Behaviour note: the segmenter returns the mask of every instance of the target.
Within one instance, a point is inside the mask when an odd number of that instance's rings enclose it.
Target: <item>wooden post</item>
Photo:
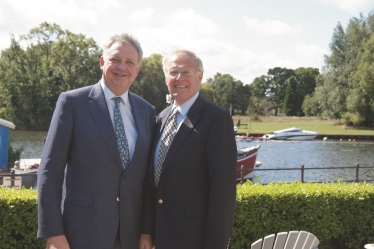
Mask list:
[[[244,182],[244,165],[241,165],[241,184],[245,183]]]
[[[302,163],[301,168],[301,182],[304,183],[304,166]]]
[[[356,163],[356,183],[359,182],[359,165],[360,164]]]

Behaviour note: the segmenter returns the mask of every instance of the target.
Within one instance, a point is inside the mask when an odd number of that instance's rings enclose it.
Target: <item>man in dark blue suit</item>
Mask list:
[[[105,46],[103,55],[100,59],[100,66],[102,70],[102,79],[96,84],[62,93],[58,100],[48,133],[38,173],[38,189],[39,193],[38,214],[38,237],[47,238],[47,248],[70,249],[125,249],[152,248],[151,235],[153,229],[152,210],[148,210],[151,195],[146,194],[149,181],[144,179],[147,173],[152,134],[155,126],[155,109],[148,102],[128,91],[140,70],[143,53],[138,40],[127,34],[112,36]]]
[[[203,77],[203,68],[202,61],[191,51],[179,50],[164,59],[163,64],[167,87],[175,103],[159,114],[157,122],[157,128],[152,148],[153,156],[150,178],[153,183],[155,195],[156,214],[155,233],[155,249],[224,249],[228,247],[231,234],[236,198],[236,169],[237,151],[233,123],[232,119],[228,112],[206,100],[199,95],[199,87]]]

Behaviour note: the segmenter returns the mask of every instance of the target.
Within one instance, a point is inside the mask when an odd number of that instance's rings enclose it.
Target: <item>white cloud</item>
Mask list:
[[[72,0],[56,0],[52,1],[38,0],[19,0],[15,1],[11,0],[6,0],[13,9],[13,11],[24,20],[18,20],[18,22],[31,22],[40,23],[45,21],[50,22],[54,22],[58,24],[62,23],[67,24],[67,26],[76,26],[79,21],[79,25],[88,26],[92,26],[96,24],[98,19],[96,11],[90,9],[85,6],[81,3],[76,2]]]
[[[130,20],[135,22],[139,22],[143,21],[148,20],[154,16],[155,10],[151,9],[145,9],[147,10],[137,11],[133,12],[130,16],[129,18]]]
[[[319,2],[328,5],[332,5],[340,9],[357,16],[359,12],[365,13],[370,12],[368,11],[374,10],[374,0],[319,0]]]
[[[182,38],[207,37],[215,35],[219,33],[221,29],[219,25],[215,23],[210,19],[198,14],[192,9],[179,9],[175,14],[171,16],[171,18],[166,20],[166,29],[174,36]]]
[[[249,18],[245,16],[244,15],[242,19],[245,24],[248,30],[255,32],[259,34],[270,36],[278,36],[290,34],[296,34],[301,32],[303,27],[299,26],[292,26],[278,20],[267,20],[261,23],[258,19],[254,18]]]
[[[299,45],[296,45],[295,51],[300,55],[304,57],[302,60],[304,63],[310,65],[307,67],[314,67],[319,68],[323,65],[324,55],[329,53],[325,50],[315,45],[301,44],[297,44]],[[298,67],[306,66],[308,65],[302,65],[301,61]]]

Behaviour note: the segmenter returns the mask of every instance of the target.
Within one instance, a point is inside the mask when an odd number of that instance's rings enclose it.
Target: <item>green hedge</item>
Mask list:
[[[35,190],[22,188],[22,190],[3,188],[5,187],[0,186],[0,249],[38,249],[45,248],[45,239],[36,239],[37,225],[37,191]]]
[[[299,230],[309,231],[317,236],[321,242],[320,249],[324,248],[324,242],[334,239],[340,242],[341,247],[352,248],[364,248],[364,244],[374,242],[374,184],[364,183],[347,183],[341,182],[320,184],[316,183],[303,183],[297,182],[262,185],[248,182],[237,186],[237,200],[231,244],[231,249],[247,249],[256,240],[270,234],[284,231]],[[39,249],[45,247],[45,239],[36,239],[37,225],[37,191],[30,189],[17,190],[0,187],[0,249],[25,249]]]
[[[231,249],[245,249],[250,248],[251,243],[267,235],[279,232],[295,230],[302,230],[310,232],[316,235],[322,243],[322,249],[324,242],[332,240],[338,241],[343,248],[364,248],[365,243],[374,243],[374,184],[366,183],[350,183],[340,182],[319,184],[294,182],[290,183],[281,183],[264,185],[248,182],[237,186],[237,200],[231,244]]]

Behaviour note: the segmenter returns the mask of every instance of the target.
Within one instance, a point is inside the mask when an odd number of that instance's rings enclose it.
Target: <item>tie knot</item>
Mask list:
[[[180,113],[179,112],[178,108],[175,108],[172,113],[172,115],[176,116]]]
[[[121,103],[119,102],[123,99],[120,97],[116,97],[118,96],[111,98],[114,99],[114,100],[116,104]]]

